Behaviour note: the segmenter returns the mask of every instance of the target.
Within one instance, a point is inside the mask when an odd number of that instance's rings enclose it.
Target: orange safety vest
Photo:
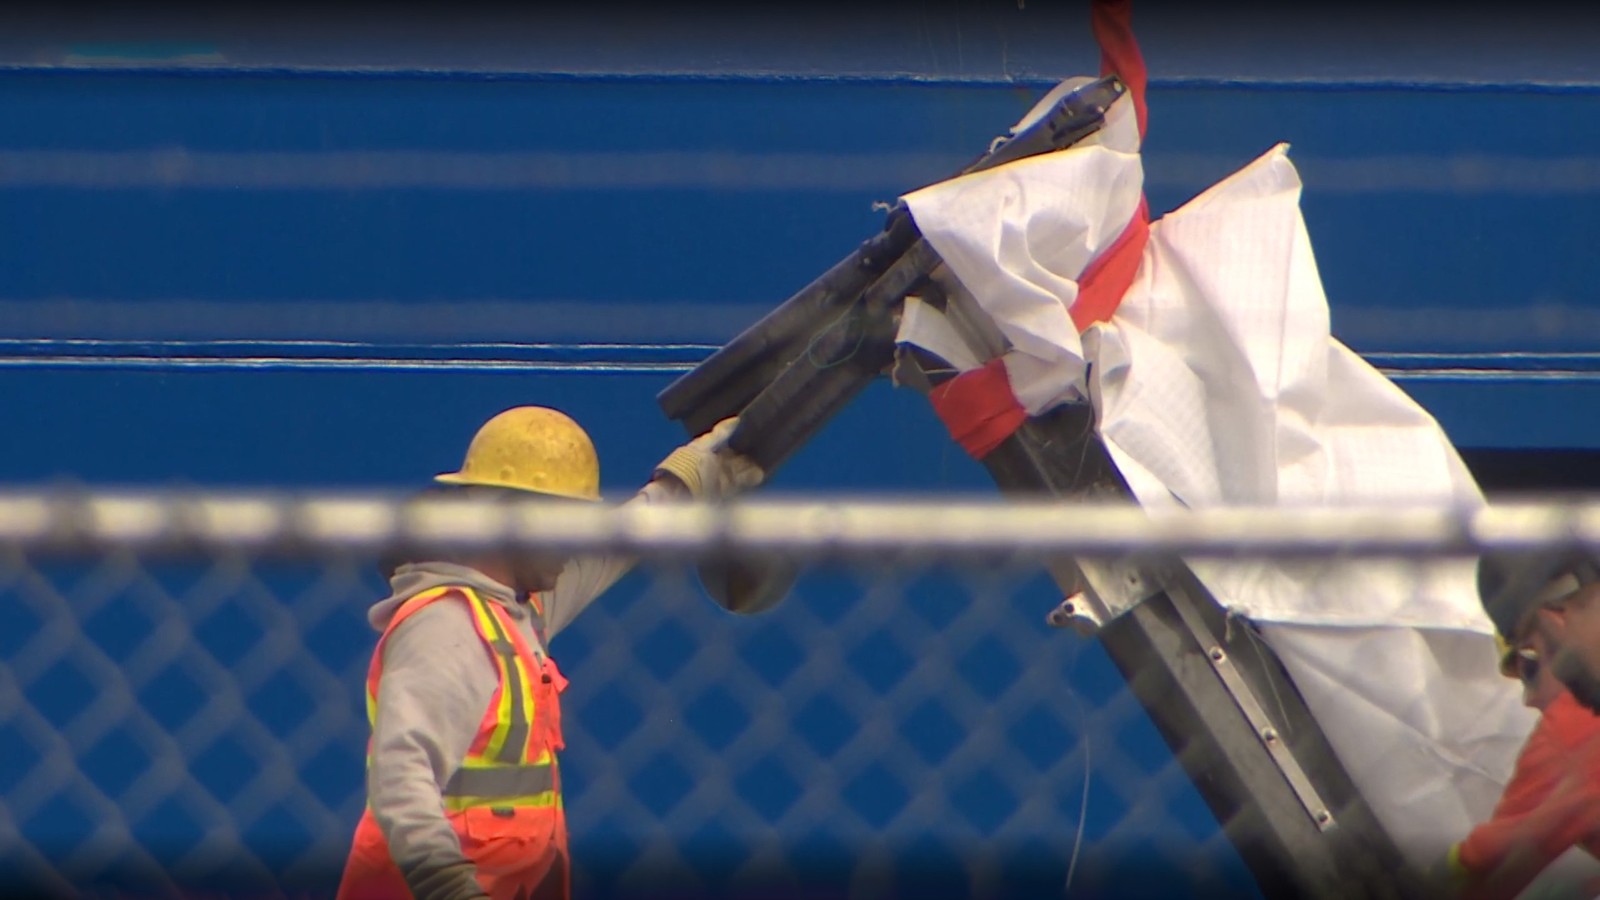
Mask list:
[[[505,609],[464,586],[446,586],[422,592],[405,602],[380,637],[370,665],[366,688],[369,721],[375,729],[384,642],[403,621],[431,603],[450,598],[466,602],[477,632],[497,665],[498,683],[467,754],[441,790],[444,813],[459,838],[463,855],[476,866],[477,881],[493,900],[526,900],[570,897],[567,835],[555,752],[564,748],[560,725],[559,693],[567,683],[548,657],[534,653]],[[393,900],[412,896],[369,807],[358,824],[337,900]],[[542,609],[533,597],[536,633],[542,633]]]

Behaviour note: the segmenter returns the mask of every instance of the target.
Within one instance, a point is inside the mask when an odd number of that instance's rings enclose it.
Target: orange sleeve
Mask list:
[[[1517,760],[1514,771],[1490,819],[1478,825],[1459,846],[1459,862],[1470,873],[1477,874],[1496,867],[1522,833],[1526,815],[1537,808],[1566,773],[1568,761],[1558,733],[1556,717],[1548,713],[1541,716]]]
[[[1592,845],[1600,833],[1600,720],[1565,693],[1545,710],[1519,757],[1515,772],[1492,818],[1475,829],[1457,848],[1456,859],[1472,884],[1463,896],[1470,898],[1513,898],[1546,866],[1575,844]]]
[[[1461,894],[1463,900],[1510,900],[1519,896],[1549,864],[1575,845],[1589,844],[1600,831],[1600,794],[1593,780],[1574,776],[1565,780],[1553,790],[1538,807],[1520,817],[1520,824],[1489,871],[1468,873],[1470,879]]]
[[[1148,79],[1143,57],[1132,30],[1132,0],[1093,0],[1091,10],[1093,34],[1101,50],[1101,76],[1116,74],[1127,85],[1135,108],[1138,128],[1141,139],[1145,136],[1147,124],[1146,91]]]

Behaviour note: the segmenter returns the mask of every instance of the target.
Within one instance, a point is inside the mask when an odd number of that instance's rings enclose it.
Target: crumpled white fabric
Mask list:
[[[1093,402],[1104,443],[1142,506],[1481,505],[1482,495],[1435,420],[1385,377],[1329,335],[1327,303],[1299,206],[1301,183],[1281,144],[1153,225],[1139,271],[1114,318],[1077,335],[1065,313],[1077,295],[1074,279],[1095,251],[1115,238],[1133,207],[1127,190],[1138,181],[1138,155],[1087,147],[959,180],[966,183],[906,198],[933,245],[1011,343],[1007,370],[1015,376],[1012,356],[1052,370],[1012,385],[1031,414],[1082,392]],[[1223,605],[1257,622],[1375,812],[1414,863],[1429,865],[1490,813],[1534,720],[1514,683],[1498,675],[1490,625],[1476,598],[1472,559],[1421,564],[1328,560],[1300,564],[1194,562],[1195,572]]]
[[[1482,495],[1435,420],[1392,383],[1329,335],[1327,304],[1299,206],[1301,182],[1281,145],[1153,225],[1140,275],[1111,322],[1091,330],[1084,340],[1103,440],[1143,506],[1396,504],[1480,505]],[[1472,559],[1430,564],[1381,561],[1231,564],[1197,560],[1194,571],[1222,603],[1260,623],[1354,778],[1398,842],[1420,865],[1438,857],[1490,812],[1535,717],[1496,669],[1491,627],[1476,596]]]
[[[1470,631],[1412,627],[1338,627],[1262,622],[1262,637],[1281,659],[1344,766],[1394,840],[1419,868],[1439,861],[1477,823],[1489,817],[1510,776],[1513,764],[1536,720],[1536,713],[1521,706],[1516,685],[1496,673],[1491,652],[1482,636]]]
[[[1111,106],[1103,129],[1069,149],[1021,160],[1002,167],[935,184],[903,197],[920,231],[995,323],[1014,349],[1004,357],[1013,391],[1029,414],[1036,415],[1059,403],[1083,397],[1084,360],[1078,332],[1068,313],[1078,294],[1078,279],[1085,267],[1120,235],[1137,210],[1142,194],[1143,178],[1136,121],[1131,99],[1125,96]],[[1085,77],[1064,81],[1013,128],[1022,129],[1065,91],[1091,81]],[[923,318],[923,327],[938,327],[936,319]]]

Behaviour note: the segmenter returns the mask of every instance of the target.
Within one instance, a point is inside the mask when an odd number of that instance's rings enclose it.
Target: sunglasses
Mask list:
[[[1524,684],[1530,684],[1537,678],[1541,663],[1538,652],[1530,648],[1519,648],[1513,655],[1512,660],[1516,675]]]

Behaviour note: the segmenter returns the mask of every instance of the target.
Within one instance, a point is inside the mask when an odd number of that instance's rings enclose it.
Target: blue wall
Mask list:
[[[584,379],[597,366],[643,372],[698,355],[658,344],[715,345],[733,334],[877,227],[871,203],[942,176],[1027,107],[1035,89],[959,84],[251,77],[23,73],[8,75],[0,111],[10,125],[1,151],[0,335],[36,341],[1,345],[11,421],[61,438],[49,450],[20,440],[0,449],[0,469],[21,480],[67,475],[94,481],[182,477],[204,482],[342,481],[401,485],[441,456],[442,447],[375,466],[365,445],[340,440],[301,472],[281,453],[236,452],[227,464],[205,452],[209,442],[264,449],[312,425],[349,410],[425,411],[389,367],[307,376],[308,362],[238,362],[297,356],[386,359],[444,356],[422,381],[441,393],[459,376],[442,374],[465,351],[416,346],[465,340],[629,344],[629,349],[524,350],[500,373],[511,394],[456,407],[455,431],[523,392],[530,367],[562,372],[554,398],[601,428],[617,393],[652,394],[667,376]],[[1307,183],[1304,204],[1339,335],[1389,370],[1438,415],[1460,446],[1595,447],[1600,417],[1563,414],[1594,399],[1597,261],[1584,247],[1600,213],[1590,200],[1600,188],[1600,94],[1582,91],[1430,91],[1156,87],[1147,165],[1153,207],[1168,210],[1280,139],[1290,141]],[[133,416],[149,390],[165,394],[159,415],[205,417],[140,467],[93,449],[99,402]],[[144,357],[179,356],[236,367],[193,374],[128,369]],[[648,462],[644,454],[607,466],[626,485]],[[167,432],[123,425],[125,439],[167,441]],[[325,378],[339,388],[306,396],[296,378]],[[344,340],[357,346],[293,348],[286,339]],[[207,399],[260,391],[277,399],[231,404]],[[925,440],[878,434],[915,457]],[[627,445],[639,449],[672,439],[659,429]],[[100,338],[99,345],[40,344],[38,340]],[[64,371],[98,357],[97,376]],[[627,427],[665,428],[646,412]],[[256,341],[255,346],[163,342]]]
[[[605,491],[623,498],[683,436],[657,412],[653,396],[679,372],[840,256],[881,222],[871,203],[943,176],[1017,118],[1044,86],[947,82],[668,78],[512,78],[34,71],[0,73],[0,412],[12,438],[0,443],[0,478],[15,483],[408,488],[455,464],[475,425],[504,407],[530,401],[561,406],[589,426],[600,448]],[[1600,226],[1600,94],[1592,91],[1379,89],[1157,83],[1146,163],[1153,209],[1168,210],[1281,139],[1290,141],[1307,182],[1304,205],[1339,335],[1393,373],[1465,447],[1547,448],[1600,446],[1597,379],[1600,264],[1585,242]],[[988,478],[950,443],[920,398],[877,384],[777,475],[773,487],[799,491],[989,490]],[[358,595],[309,650],[344,681],[350,706],[339,747],[303,776],[353,820],[361,805],[358,683],[367,648]],[[1121,684],[1100,650],[1038,626],[1009,638],[1011,659],[1065,668],[1092,702],[1108,702]],[[637,841],[652,820],[584,805],[585,761],[572,764],[573,821],[580,854]],[[695,643],[781,639],[785,618],[742,623],[685,605],[683,627]],[[1203,845],[1217,828],[1191,791],[1182,790],[1165,813],[1187,848]],[[568,712],[596,753],[621,701],[598,693]],[[1146,721],[1112,736],[1121,756],[1148,757],[1151,773],[1172,765]],[[604,620],[580,624],[555,647],[580,683]],[[1018,590],[1005,614],[1039,619],[1055,598],[1038,580]],[[884,662],[871,629],[841,637],[862,650],[850,664],[869,683]],[[45,682],[23,686],[45,715],[67,720],[77,709]],[[1097,804],[1085,833],[1103,837],[1131,808]],[[644,670],[677,653],[665,638],[639,645]],[[1071,839],[1077,786],[1066,784],[1059,836]],[[634,577],[606,602],[625,607],[650,585]],[[826,605],[839,593],[821,580],[796,602]],[[931,641],[900,647],[909,654],[952,652]],[[710,734],[722,727],[714,715],[684,727]],[[1481,161],[1517,159],[1504,177]],[[333,831],[293,840],[338,843]],[[1127,789],[1103,781],[1097,797]]]

